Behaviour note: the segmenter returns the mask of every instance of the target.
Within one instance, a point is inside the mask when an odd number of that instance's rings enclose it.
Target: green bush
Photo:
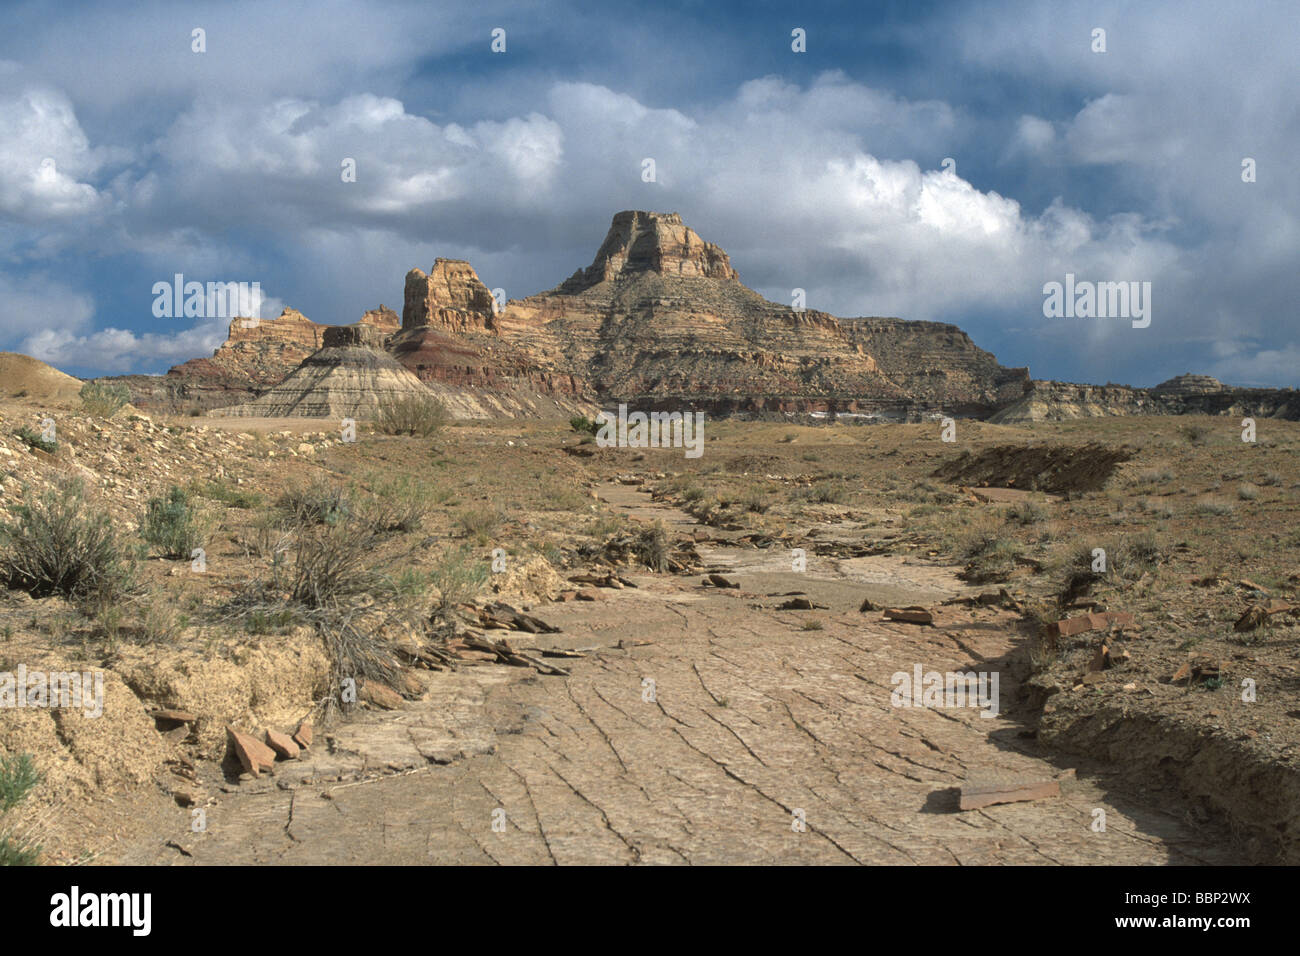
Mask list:
[[[14,756],[0,757],[0,813],[5,813],[17,806],[39,783],[42,778],[28,753]],[[36,864],[41,848],[27,840],[13,838],[6,834],[0,834],[0,866],[27,866]]]
[[[8,812],[16,806],[39,784],[41,777],[34,764],[30,754],[0,757],[0,813]]]
[[[141,526],[141,536],[165,557],[174,558],[189,558],[195,549],[203,547],[210,529],[206,517],[193,502],[190,495],[182,487],[172,486],[165,496],[152,498],[148,501]]]
[[[360,502],[359,510],[362,518],[375,532],[393,532],[408,533],[418,530],[424,518],[431,510],[431,503],[435,497],[434,489],[426,482],[402,474],[389,477],[372,476],[369,481],[373,495]]]
[[[594,436],[600,427],[597,422],[584,416],[578,415],[570,418],[569,423],[572,430],[576,432],[589,434]]]
[[[472,602],[488,579],[488,568],[485,562],[478,559],[467,546],[458,550],[447,552],[433,568],[429,576],[429,583],[438,590],[439,597],[435,607],[438,613],[445,615],[458,605]]]
[[[130,389],[123,383],[114,383],[91,381],[85,383],[79,392],[84,409],[93,415],[109,418],[131,401]]]
[[[28,426],[24,425],[15,432],[15,436],[29,447],[53,454],[57,448],[57,441],[45,439],[42,434]]]
[[[13,586],[40,596],[58,594],[77,599],[96,597],[108,601],[130,589],[135,565],[117,537],[108,514],[88,506],[84,485],[79,478],[62,478],[32,502],[10,508],[13,517],[0,525],[0,574]]]
[[[383,433],[393,435],[408,435],[420,437],[434,436],[446,426],[449,416],[445,406],[430,392],[426,395],[412,395],[380,406],[376,424]]]
[[[285,492],[278,501],[278,506],[294,523],[335,525],[351,516],[353,509],[352,501],[344,488],[323,478],[319,478],[306,485],[297,486]]]

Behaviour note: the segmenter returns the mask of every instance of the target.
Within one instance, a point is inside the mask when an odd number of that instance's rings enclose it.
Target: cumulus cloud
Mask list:
[[[1010,361],[1045,360],[1073,375],[1168,377],[1158,363],[1209,356],[1229,371],[1290,381],[1285,362],[1296,346],[1294,253],[1300,238],[1300,180],[1287,174],[1300,126],[1292,101],[1299,74],[1285,27],[1300,19],[1293,7],[1263,3],[1257,17],[1227,17],[1209,0],[1046,10],[1041,4],[1008,0],[977,15],[954,11],[913,31],[917,66],[932,76],[912,98],[834,70],[781,77],[735,73],[730,86],[669,97],[594,58],[572,68],[560,56],[543,81],[518,91],[508,77],[435,65],[438,54],[466,48],[472,31],[444,37],[436,14],[400,4],[364,30],[334,4],[309,21],[254,6],[206,7],[209,59],[188,52],[189,17],[167,16],[147,29],[136,15],[93,14],[104,42],[94,43],[36,26],[22,70],[0,70],[0,210],[14,222],[80,224],[82,252],[136,255],[164,278],[178,270],[214,279],[259,277],[319,321],[352,322],[361,308],[400,298],[403,271],[440,255],[465,256],[514,298],[547,287],[589,261],[613,212],[627,207],[678,212],[705,237],[726,247],[745,281],[779,302],[804,287],[810,306],[846,315],[885,314],[956,321]],[[93,331],[83,310],[52,317],[40,344],[50,355],[184,357],[207,352],[213,329],[141,333],[130,305],[97,288],[105,330]],[[1152,281],[1154,320],[1139,338],[1123,324],[1051,322],[1041,316],[1042,285],[1068,274],[1096,281]],[[60,243],[0,225],[0,249],[18,249],[35,270],[54,272]],[[125,115],[129,149],[112,151],[94,135]],[[431,63],[408,97],[392,79]],[[526,20],[510,20],[512,51],[527,50]],[[152,44],[153,73],[122,63]],[[1259,160],[1259,182],[1240,182],[1242,157]],[[1108,53],[1091,52],[1091,29],[1108,29]],[[57,63],[74,60],[60,89],[47,85]],[[98,91],[95,78],[115,69],[124,81]],[[279,55],[287,36],[306,60]],[[341,178],[344,160],[355,160],[356,183]],[[993,80],[969,96],[963,78]],[[655,182],[641,178],[645,159],[655,160]],[[1035,93],[999,99],[992,87]],[[159,108],[126,109],[134,96]],[[660,62],[649,45],[637,61]]]
[[[71,328],[54,325],[42,328],[26,337],[21,343],[20,350],[53,365],[120,373],[157,371],[192,358],[208,356],[225,340],[232,317],[213,315],[177,332],[150,332],[139,334],[131,330],[111,327],[81,334]],[[279,299],[254,296],[255,304],[250,308],[245,301],[238,310],[241,315],[275,317],[285,307]]]
[[[48,221],[90,216],[100,208],[101,198],[96,188],[80,179],[94,173],[101,162],[91,149],[67,96],[57,90],[35,86],[24,86],[6,89],[7,84],[0,84],[0,212],[24,222],[40,224]]]

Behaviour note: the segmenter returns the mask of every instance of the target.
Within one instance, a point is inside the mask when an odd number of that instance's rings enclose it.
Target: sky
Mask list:
[[[882,315],[956,323],[1007,366],[1028,366],[1035,379],[1151,385],[1190,370],[1240,385],[1295,387],[1300,357],[1300,56],[1300,3],[1201,2],[775,3],[679,2],[276,3],[0,3],[0,350],[26,352],[79,376],[158,371],[218,347],[231,318],[155,315],[157,282],[258,282],[263,318],[291,305],[319,323],[348,324],[381,302],[401,311],[404,273],[442,256],[469,259],[485,283],[516,299],[551,288],[591,261],[617,210],[677,211],[698,234],[726,250],[745,284],[780,303],[802,288],[807,306],[842,316]],[[1150,283],[1149,326],[1121,317],[1046,316],[1044,285],[1077,281]]]

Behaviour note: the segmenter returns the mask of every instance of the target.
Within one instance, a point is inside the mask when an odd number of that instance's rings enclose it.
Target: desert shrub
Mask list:
[[[975,583],[1004,580],[1014,571],[1018,560],[1024,554],[1024,546],[1014,539],[1004,536],[999,525],[989,520],[974,524],[959,535],[955,544],[955,551],[958,558],[966,562],[963,577]]]
[[[1210,430],[1207,426],[1200,424],[1188,424],[1183,426],[1179,429],[1179,433],[1192,445],[1201,445],[1205,444],[1208,438]]]
[[[28,426],[24,425],[14,433],[16,437],[30,448],[53,454],[57,448],[57,441],[44,438],[42,434]]]
[[[145,603],[139,612],[138,623],[139,638],[142,642],[151,643],[173,642],[177,638],[180,632],[189,622],[189,617],[179,611],[176,604],[168,595],[155,593]]]
[[[1046,507],[1032,499],[1025,499],[1012,505],[1006,509],[1005,515],[1008,521],[1024,526],[1040,523],[1047,520],[1049,513]]]
[[[6,813],[21,803],[41,781],[41,775],[34,765],[31,755],[25,753],[11,756],[0,756],[0,813]],[[29,840],[2,833],[0,837],[0,866],[26,866],[36,864],[41,848]]]
[[[1153,532],[1145,532],[1124,538],[1107,549],[1108,571],[1116,576],[1129,580],[1134,580],[1149,572],[1154,572],[1165,559],[1166,548]]]
[[[770,500],[760,489],[748,489],[740,494],[735,502],[747,512],[762,513],[766,512],[770,506]]]
[[[253,557],[274,557],[286,551],[292,541],[293,536],[291,520],[282,512],[275,510],[267,510],[256,515],[246,528],[241,531],[238,537],[239,544],[244,548],[246,555]]]
[[[219,502],[233,508],[244,509],[251,509],[261,506],[263,499],[260,493],[237,486],[228,482],[211,480],[206,482],[196,481],[192,482],[186,487],[191,496],[202,497]]]
[[[10,508],[13,517],[0,525],[0,573],[10,585],[40,596],[58,593],[75,600],[96,597],[107,601],[129,589],[134,575],[134,562],[116,535],[109,515],[88,505],[84,485],[79,478],[63,478],[31,502]]]
[[[634,536],[632,544],[632,554],[642,565],[656,572],[663,572],[666,568],[670,548],[666,530],[659,521],[653,525],[638,529]]]
[[[1173,480],[1175,476],[1173,471],[1166,467],[1164,468],[1157,468],[1147,469],[1139,473],[1137,477],[1139,483],[1152,484],[1161,483]]]
[[[1193,510],[1196,514],[1203,515],[1224,516],[1233,514],[1236,508],[1231,502],[1215,499],[1203,499],[1195,503]]]
[[[291,601],[309,608],[322,608],[336,605],[383,587],[383,577],[368,564],[376,542],[374,532],[361,522],[341,521],[334,524],[305,524],[298,527],[287,553],[287,560],[277,564],[276,570]]]
[[[90,414],[106,418],[110,417],[131,401],[130,389],[124,384],[119,382],[115,383],[88,381],[82,387],[79,394],[84,409]]]
[[[450,417],[443,403],[433,393],[407,396],[381,406],[376,423],[381,432],[391,435],[407,435],[419,437],[432,437],[446,426]]]
[[[282,633],[295,624],[297,617],[291,607],[275,607],[271,608],[255,607],[250,609],[244,620],[245,628],[249,634],[258,636]]]
[[[817,503],[843,503],[847,496],[846,490],[842,485],[832,482],[820,482],[808,488],[799,488],[795,492],[793,497]]]
[[[438,598],[435,605],[436,611],[444,615],[456,606],[473,601],[487,580],[489,567],[467,547],[456,550],[446,552],[430,571],[428,581],[438,591]]]
[[[681,491],[681,496],[685,502],[690,503],[700,501],[705,497],[706,493],[704,488],[695,484],[691,484],[684,487]]]
[[[277,504],[291,522],[304,525],[318,524],[335,525],[345,520],[352,514],[353,506],[350,496],[343,487],[324,478],[318,478],[305,485],[295,486],[282,494]]]
[[[611,536],[627,532],[631,523],[621,514],[616,512],[600,513],[586,530],[587,535],[602,541]],[[1300,538],[1300,532],[1296,533]]]
[[[573,431],[584,434],[595,435],[599,429],[599,425],[595,420],[586,418],[585,416],[578,415],[570,418],[569,425]]]
[[[481,541],[485,540],[501,524],[501,514],[495,509],[484,507],[464,509],[457,514],[456,520],[465,534]]]
[[[372,496],[361,501],[357,507],[359,515],[374,531],[407,533],[418,530],[423,520],[430,511],[433,495],[428,483],[413,478],[408,475],[396,475],[389,477],[372,477],[369,482]]]
[[[1258,498],[1259,494],[1259,488],[1251,483],[1242,483],[1238,489],[1238,496],[1240,500],[1247,501],[1252,501]]]
[[[1280,486],[1283,482],[1283,478],[1278,472],[1269,471],[1260,476],[1257,483],[1262,486]]]
[[[185,489],[178,486],[171,486],[165,495],[151,498],[147,503],[140,530],[141,537],[160,552],[165,558],[189,558],[195,549],[202,548],[210,531],[210,522]]]

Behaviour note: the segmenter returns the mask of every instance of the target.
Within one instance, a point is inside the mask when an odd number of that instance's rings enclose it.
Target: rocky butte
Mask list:
[[[626,211],[616,214],[591,263],[548,291],[501,304],[466,261],[439,257],[427,273],[417,267],[406,273],[401,317],[381,306],[361,319],[380,334],[353,337],[360,347],[383,351],[443,399],[457,417],[565,415],[625,403],[640,410],[700,410],[715,415],[777,417],[791,414],[913,421],[940,414],[1011,421],[1105,415],[1207,413],[1300,416],[1294,391],[1231,389],[1203,376],[1184,376],[1153,389],[1033,381],[1025,368],[1005,368],[953,324],[882,317],[843,318],[768,301],[744,285],[725,251],[688,228],[677,213]],[[323,376],[343,353],[310,358],[324,346],[323,327],[288,308],[277,320],[232,321],[228,339],[211,358],[191,360],[160,377],[130,376],[137,404],[217,408],[267,399],[262,409],[331,407],[340,401],[292,400],[292,391]],[[313,371],[298,376],[275,395],[268,394],[304,364]],[[330,389],[353,373],[344,369],[328,379]],[[339,394],[361,384],[354,378]]]
[[[428,275],[416,268],[407,274],[402,329],[390,343],[395,356],[422,378],[488,388],[509,384],[578,397],[609,407],[623,402],[639,408],[693,408],[717,414],[853,413],[903,419],[937,411],[971,415],[987,414],[1021,396],[1028,370],[1004,368],[953,325],[882,318],[841,319],[815,310],[800,311],[766,300],[744,285],[723,249],[700,238],[676,213],[618,212],[592,263],[547,292],[506,303],[498,313],[489,290],[466,262],[439,259]]]

